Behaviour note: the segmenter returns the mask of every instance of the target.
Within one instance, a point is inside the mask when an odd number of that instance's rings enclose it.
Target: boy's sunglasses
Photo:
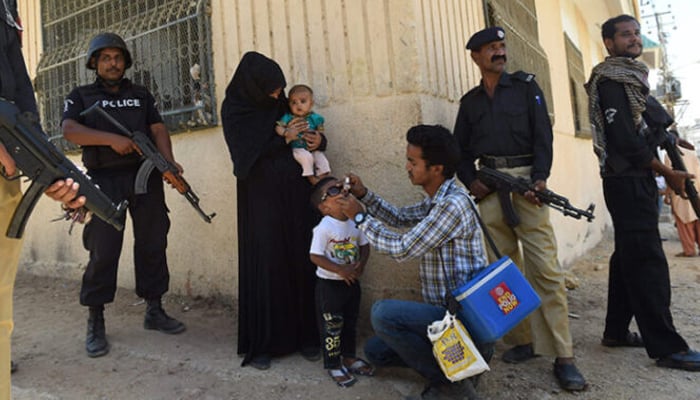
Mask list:
[[[342,186],[330,186],[322,196],[321,198],[321,202],[325,201],[328,197],[334,197],[340,195],[342,192]]]

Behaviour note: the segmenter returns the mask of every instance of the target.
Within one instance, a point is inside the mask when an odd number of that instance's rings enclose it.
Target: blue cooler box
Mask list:
[[[532,312],[541,304],[540,298],[509,257],[505,256],[482,271],[473,279],[452,292],[455,297],[462,307],[458,315],[471,335],[477,343],[493,342],[505,335]]]

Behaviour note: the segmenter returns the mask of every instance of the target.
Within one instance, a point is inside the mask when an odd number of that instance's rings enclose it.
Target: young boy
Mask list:
[[[339,198],[348,195],[341,182],[332,177],[324,177],[316,185],[311,196],[312,205],[317,208],[324,217],[314,229],[309,259],[317,266],[316,301],[320,332],[323,343],[324,367],[336,384],[342,387],[350,387],[356,380],[353,374],[368,376],[374,375],[374,367],[364,360],[356,357],[356,327],[359,309],[361,291],[359,280],[370,253],[367,237],[342,212],[337,202]]]
[[[289,100],[289,105],[291,113],[285,113],[277,123],[276,131],[278,135],[283,136],[285,135],[287,124],[296,118],[301,118],[306,120],[309,126],[309,130],[316,133],[324,131],[324,117],[312,111],[314,103],[312,89],[306,85],[295,85],[290,89],[288,94]],[[312,184],[316,184],[320,178],[327,176],[330,172],[330,168],[329,163],[323,152],[318,150],[312,152],[308,151],[308,147],[306,142],[303,138],[304,132],[300,132],[297,138],[287,143],[292,147],[295,160],[301,165],[303,169],[302,176],[307,177]]]

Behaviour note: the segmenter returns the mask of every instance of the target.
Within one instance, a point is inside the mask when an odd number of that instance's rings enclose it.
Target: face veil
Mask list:
[[[276,137],[274,130],[275,123],[288,109],[286,96],[282,94],[276,99],[270,96],[274,90],[286,87],[286,81],[280,66],[273,60],[257,52],[248,52],[242,58],[226,90],[226,96],[222,105],[221,114],[225,137],[234,166],[234,174],[241,179],[245,178],[267,144]]]

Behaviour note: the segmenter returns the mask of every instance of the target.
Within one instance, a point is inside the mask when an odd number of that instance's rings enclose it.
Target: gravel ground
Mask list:
[[[34,276],[20,270],[15,291],[15,332],[13,338],[13,357],[19,364],[19,371],[13,375],[13,398],[17,400],[92,399],[176,399],[180,400],[239,399],[251,400],[298,399],[397,399],[420,390],[424,382],[418,375],[408,370],[395,368],[382,369],[372,378],[361,377],[352,388],[338,388],[323,371],[321,362],[310,363],[297,354],[273,360],[272,368],[265,372],[240,367],[240,359],[236,352],[236,327],[235,308],[210,299],[167,297],[165,304],[166,311],[187,324],[188,330],[181,335],[170,336],[142,329],[145,306],[130,290],[120,289],[116,302],[108,306],[105,313],[111,350],[106,357],[91,359],[84,354],[84,342],[86,311],[77,301],[80,282]],[[504,364],[499,358],[506,346],[499,342],[490,370],[481,380],[479,391],[484,399],[688,399],[700,399],[700,374],[658,368],[642,349],[611,349],[599,345],[605,312],[607,283],[607,261],[612,250],[611,237],[609,233],[604,240],[570,268],[572,279],[579,286],[569,292],[571,324],[578,366],[589,382],[588,391],[573,394],[560,391],[552,374],[551,359],[540,357],[521,365]],[[671,268],[673,291],[672,309],[675,325],[694,349],[700,348],[700,258],[681,258],[672,256],[681,250],[672,226],[664,224],[661,235],[669,238],[664,244]]]

